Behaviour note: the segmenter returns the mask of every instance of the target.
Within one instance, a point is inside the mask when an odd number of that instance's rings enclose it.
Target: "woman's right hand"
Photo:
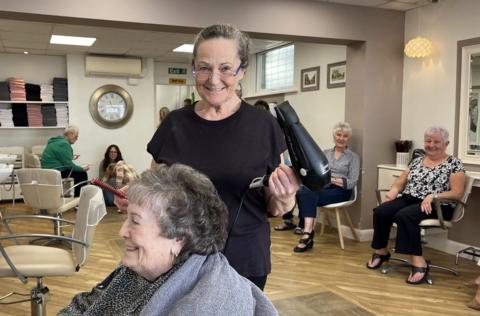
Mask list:
[[[128,199],[125,199],[120,197],[116,195],[114,195],[114,204],[118,207],[119,213],[125,214],[127,213],[128,203],[129,205]],[[123,187],[118,191],[124,192],[126,195],[128,191],[128,185]]]

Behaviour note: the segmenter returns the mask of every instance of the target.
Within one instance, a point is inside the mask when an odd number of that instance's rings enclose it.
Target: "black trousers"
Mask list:
[[[68,170],[61,171],[61,174],[62,178],[66,178],[70,177],[74,179],[74,185],[81,182],[88,180],[88,176],[86,171],[71,171],[70,169],[66,169]],[[74,197],[79,197],[80,195],[80,191],[82,186],[83,186],[87,184],[86,182],[74,188]]]
[[[421,211],[420,207],[422,200],[408,195],[403,195],[396,199],[382,204],[373,210],[373,225],[374,231],[372,243],[371,245],[373,249],[387,248],[391,227],[394,221],[397,225],[397,235],[395,248],[395,252],[409,255],[422,256],[421,236],[419,224],[422,220],[430,218],[438,218],[434,208],[429,215]],[[442,209],[444,220],[450,220],[453,214],[453,208],[449,205],[442,205]]]
[[[260,289],[263,291],[267,280],[267,275],[263,276],[255,277],[247,277],[247,279],[251,281],[253,283]]]

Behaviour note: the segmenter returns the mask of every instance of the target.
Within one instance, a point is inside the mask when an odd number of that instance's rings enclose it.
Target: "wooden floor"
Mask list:
[[[480,313],[469,309],[464,305],[472,298],[473,290],[464,286],[464,282],[474,278],[480,271],[474,263],[463,259],[457,267],[462,274],[458,277],[442,272],[433,272],[434,285],[411,286],[404,283],[407,274],[405,270],[384,275],[377,271],[372,271],[365,268],[365,263],[370,254],[369,242],[359,243],[346,239],[345,250],[340,249],[336,229],[327,229],[324,236],[316,236],[314,250],[301,254],[293,253],[292,249],[298,239],[291,231],[277,232],[272,230],[272,272],[268,279],[265,292],[279,309],[281,315],[456,315],[478,315]],[[72,277],[45,278],[45,283],[50,289],[50,296],[47,307],[48,315],[55,315],[57,311],[66,305],[76,293],[90,289],[116,266],[122,255],[121,242],[117,233],[124,218],[112,209],[97,228],[95,239],[86,265]],[[35,281],[31,280],[28,285],[23,285],[19,280],[12,278],[0,279],[0,296],[11,291],[28,292]],[[29,302],[11,305],[0,305],[0,315],[29,315],[30,307]],[[425,247],[425,255],[435,263],[454,266],[454,257]],[[20,221],[13,227],[18,231],[27,231],[33,229],[31,225]],[[44,232],[50,229],[50,222],[35,226],[37,231]],[[334,307],[344,304],[350,306],[342,313],[330,308],[328,304]],[[13,211],[9,210],[7,214],[24,213],[26,208],[19,205]],[[280,219],[272,219],[272,226],[278,223]],[[0,226],[0,233],[5,235],[5,229]],[[10,208],[8,203],[0,206]],[[73,218],[73,212],[66,217]]]

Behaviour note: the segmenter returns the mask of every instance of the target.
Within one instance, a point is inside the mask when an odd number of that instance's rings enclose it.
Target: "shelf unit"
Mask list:
[[[4,100],[0,100],[0,104],[66,104],[68,107],[68,101],[18,101]],[[4,127],[0,126],[0,130],[17,129],[63,129],[67,127],[68,126],[61,125],[59,126],[24,126]]]
[[[0,103],[19,104],[68,104],[69,101],[16,101],[4,100],[0,100]]]

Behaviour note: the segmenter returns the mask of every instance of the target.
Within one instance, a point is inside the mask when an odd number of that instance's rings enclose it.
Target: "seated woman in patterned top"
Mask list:
[[[404,254],[411,255],[412,270],[406,281],[410,284],[419,284],[426,281],[429,270],[428,264],[422,255],[422,249],[419,223],[424,219],[437,217],[431,201],[435,198],[450,199],[460,199],[463,195],[465,179],[465,170],[460,160],[446,153],[446,149],[449,142],[449,132],[442,127],[430,127],[425,131],[424,140],[425,157],[419,157],[413,160],[409,166],[393,184],[385,197],[385,202],[374,209],[373,223],[374,231],[372,246],[374,252],[367,264],[368,269],[378,269],[382,263],[389,260],[390,254],[387,249],[390,230],[393,222],[397,223],[397,235],[395,251]],[[443,216],[447,221],[453,216],[454,205],[446,203],[441,205]]]

